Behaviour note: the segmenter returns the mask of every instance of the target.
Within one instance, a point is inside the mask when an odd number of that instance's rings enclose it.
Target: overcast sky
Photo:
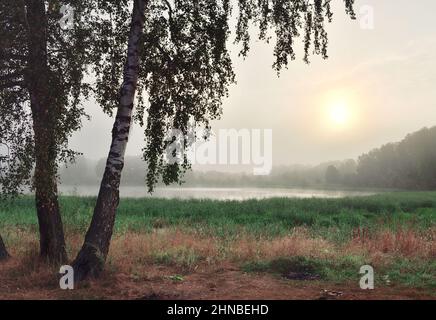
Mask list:
[[[302,61],[301,50],[297,59],[278,77],[271,67],[273,62],[272,47],[260,42],[253,43],[251,53],[245,61],[237,57],[236,47],[232,52],[238,84],[231,87],[229,98],[224,101],[222,120],[214,122],[214,129],[224,128],[273,129],[273,164],[318,163],[330,160],[352,158],[384,143],[401,140],[406,134],[424,127],[436,125],[436,24],[433,17],[436,12],[436,0],[357,0],[356,12],[364,5],[373,5],[375,17],[373,30],[362,29],[359,21],[351,21],[343,12],[342,0],[332,0],[335,4],[334,21],[328,26],[329,36],[329,60],[323,60],[318,57],[312,57],[310,66]],[[107,155],[111,137],[110,133],[113,120],[103,113],[95,103],[89,101],[85,107],[92,118],[92,122],[86,122],[81,132],[75,134],[72,140],[72,147],[84,153],[85,157],[97,159]],[[350,113],[345,125],[335,126],[328,112],[329,108],[338,101],[344,101]],[[143,143],[142,128],[135,125],[130,140],[127,152],[130,156],[139,154]]]

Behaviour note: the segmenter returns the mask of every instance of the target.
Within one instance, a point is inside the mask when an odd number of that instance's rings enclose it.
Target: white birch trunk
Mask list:
[[[124,77],[120,95],[120,100],[112,132],[112,141],[100,189],[91,224],[85,238],[85,242],[82,248],[73,264],[75,272],[75,280],[80,281],[89,277],[97,277],[103,269],[106,258],[108,253],[115,220],[116,211],[119,201],[119,189],[124,161],[125,151],[127,146],[132,119],[134,100],[137,87],[140,60],[139,53],[139,41],[143,33],[145,14],[145,10],[148,0],[135,0],[133,9],[131,27],[129,37],[127,58],[124,70]]]

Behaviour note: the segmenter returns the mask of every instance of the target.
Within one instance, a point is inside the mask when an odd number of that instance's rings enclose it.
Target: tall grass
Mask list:
[[[387,226],[393,230],[407,226],[416,230],[432,228],[436,222],[436,192],[401,192],[374,196],[337,199],[295,199],[279,198],[262,200],[234,201],[190,200],[173,200],[148,198],[140,199],[121,199],[116,224],[116,232],[137,231],[149,231],[153,229],[173,226],[184,227],[206,234],[212,232],[217,236],[237,236],[242,231],[253,235],[272,238],[285,235],[294,227],[303,226],[318,234],[323,235],[330,233],[339,241],[351,236],[351,231],[356,228],[365,228],[371,231],[382,225]],[[12,201],[0,201],[0,226],[19,226],[25,228],[35,226],[37,222],[34,205],[34,200],[30,197],[25,196]],[[86,230],[92,215],[95,198],[87,197],[60,197],[62,212],[65,227],[79,231]]]

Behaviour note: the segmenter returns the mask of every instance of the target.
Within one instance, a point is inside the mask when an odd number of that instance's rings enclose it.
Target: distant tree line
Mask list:
[[[417,190],[436,190],[436,127],[424,128],[408,135],[400,142],[386,144],[360,156],[354,164],[352,160],[347,162],[346,171],[344,169],[344,161],[338,165],[330,164],[327,168],[325,174],[325,183],[329,185],[339,185],[356,187],[375,188],[387,188]]]
[[[410,189],[436,189],[436,127],[424,128],[417,132],[408,135],[401,142],[386,144],[359,157],[355,182],[359,185],[371,187],[380,187]]]
[[[281,166],[275,166],[269,176],[255,176],[248,172],[235,173],[214,171],[190,171],[186,173],[184,186],[195,187],[321,187],[354,187],[377,188],[416,189],[436,189],[436,127],[432,127],[410,134],[400,142],[394,143],[389,143],[362,155],[356,160],[350,159],[342,161],[335,161],[327,162],[314,166],[303,165]],[[62,183],[68,185],[97,185],[105,166],[105,158],[95,162],[82,157],[77,159],[76,163],[68,168],[64,167],[61,171]],[[147,174],[142,158],[138,157],[126,157],[126,165],[122,179],[122,185],[137,186],[143,186]]]
[[[323,186],[327,184],[343,184],[347,179],[352,180],[347,175],[355,175],[357,165],[354,160],[348,160],[344,161],[336,161],[324,163],[316,166],[295,165],[287,166],[275,166],[269,176],[255,176],[250,172],[241,172],[203,171],[193,170],[185,173],[183,186],[194,187],[304,187]],[[105,166],[105,159],[96,160],[92,160],[81,157],[77,157],[75,163],[61,168],[60,172],[61,184],[71,186],[94,186],[99,184],[99,178],[104,170]],[[121,184],[125,186],[144,186],[147,172],[143,161],[140,156],[127,156]],[[338,172],[337,177],[330,179],[326,176],[326,171],[330,168]]]

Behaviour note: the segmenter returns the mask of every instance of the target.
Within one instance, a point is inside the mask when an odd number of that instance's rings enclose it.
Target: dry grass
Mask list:
[[[200,265],[215,265],[227,262],[241,262],[259,259],[271,259],[286,256],[303,256],[324,257],[333,255],[338,253],[338,248],[333,244],[321,238],[314,238],[310,236],[309,231],[303,228],[296,228],[290,235],[270,240],[256,238],[248,234],[242,235],[237,239],[232,241],[218,238],[201,236],[197,234],[174,229],[159,229],[151,233],[129,233],[116,236],[112,242],[109,260],[112,265],[125,271],[138,269],[138,265],[151,264],[162,264],[180,267],[188,271],[195,269]]]
[[[235,240],[230,241],[222,238],[208,237],[175,228],[156,229],[152,232],[146,233],[139,233],[131,232],[115,235],[112,242],[107,266],[113,271],[120,271],[128,273],[142,266],[157,264],[179,267],[187,271],[195,269],[200,265],[212,265],[224,262],[239,262],[262,259],[266,260],[281,257],[303,256],[321,258],[337,258],[347,255],[363,255],[375,260],[396,258],[400,257],[409,258],[436,259],[436,229],[431,229],[424,233],[408,229],[400,229],[395,232],[387,229],[371,233],[363,231],[354,231],[351,240],[339,245],[322,238],[312,236],[307,229],[300,227],[292,230],[289,235],[268,240],[254,237],[248,234],[242,234]],[[17,275],[26,275],[31,277],[33,273],[39,273],[47,269],[45,264],[38,260],[38,241],[36,233],[28,230],[18,229],[9,229],[6,233],[8,237],[9,251],[19,262],[16,271]],[[67,233],[68,253],[72,259],[82,244],[82,235],[75,233]]]
[[[312,237],[307,229],[300,227],[298,228],[294,228],[290,235],[270,240],[256,240],[248,236],[241,239],[233,244],[230,250],[232,258],[244,261],[258,259],[273,259],[278,257],[295,256],[304,256],[323,257],[335,251],[335,246],[331,243],[321,238]]]
[[[175,265],[190,269],[195,268],[197,264],[203,261],[211,262],[213,258],[218,256],[217,244],[213,238],[200,238],[176,229],[158,229],[151,233],[128,233],[116,236],[113,240],[109,259],[111,264],[115,265],[125,270],[135,269],[138,265],[157,263],[155,262],[169,265]]]
[[[344,245],[344,252],[365,253],[373,257],[388,256],[394,257],[419,258],[432,260],[436,259],[436,228],[429,229],[425,232],[404,228],[400,228],[395,231],[386,229],[377,231],[372,234],[367,231],[363,231],[353,232],[353,236],[352,240]]]
[[[9,262],[0,266],[0,293],[21,299],[31,298],[36,295],[40,298],[46,299],[67,297],[68,298],[98,298],[103,291],[105,296],[120,297],[139,295],[144,285],[150,284],[153,291],[153,282],[163,286],[173,286],[170,274],[194,275],[199,273],[212,275],[218,270],[250,261],[261,260],[271,260],[282,257],[304,257],[325,259],[333,261],[348,256],[364,256],[377,266],[386,265],[395,258],[417,258],[434,260],[436,256],[436,230],[432,229],[425,233],[400,228],[397,232],[386,230],[373,233],[361,232],[353,232],[354,236],[349,242],[339,244],[311,235],[309,230],[301,227],[292,230],[289,235],[268,240],[256,238],[248,234],[242,234],[235,240],[230,241],[225,239],[200,235],[194,232],[185,231],[175,228],[156,229],[148,233],[137,233],[131,232],[115,235],[112,242],[105,275],[97,282],[89,282],[84,290],[72,294],[60,293],[58,289],[58,270],[45,264],[38,256],[38,238],[33,230],[14,229],[7,230],[9,250],[13,257]],[[82,234],[67,232],[69,257],[73,259],[82,243]]]

